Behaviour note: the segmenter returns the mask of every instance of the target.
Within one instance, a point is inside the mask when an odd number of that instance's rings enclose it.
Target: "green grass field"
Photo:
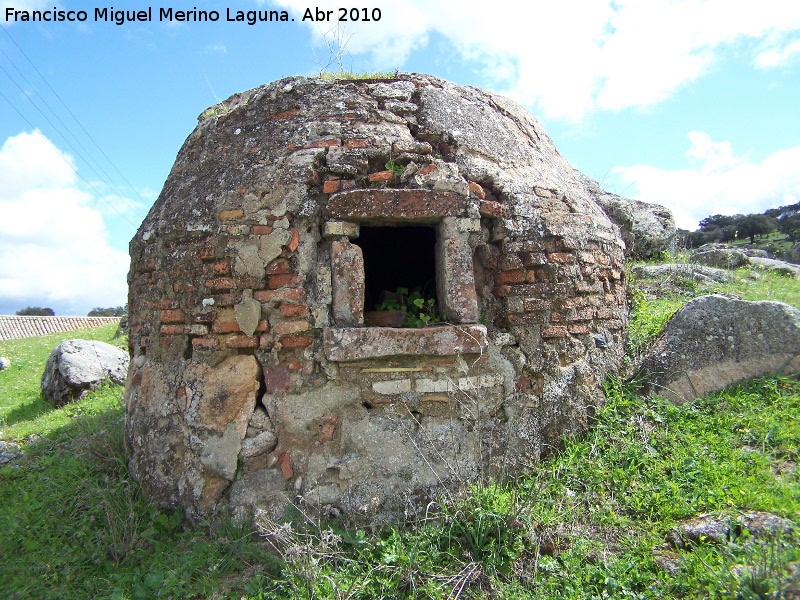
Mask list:
[[[0,373],[0,439],[19,443],[26,456],[0,468],[0,587],[3,598],[289,598],[797,598],[800,575],[800,484],[796,469],[800,444],[800,381],[787,377],[758,379],[679,407],[657,398],[642,401],[627,384],[612,379],[605,384],[607,400],[589,434],[568,441],[532,474],[503,482],[477,481],[463,499],[431,505],[428,520],[381,530],[344,530],[335,523],[316,523],[299,518],[287,526],[261,521],[253,528],[185,522],[179,513],[150,508],[127,471],[123,435],[122,387],[105,387],[62,409],[53,409],[39,395],[39,380],[49,352],[62,338],[81,337],[112,341],[113,328],[0,343],[0,355],[10,357],[13,367]],[[633,349],[643,350],[669,315],[692,296],[720,290],[746,297],[780,299],[798,305],[800,284],[766,274],[756,281],[743,272],[722,288],[707,291],[687,282],[674,295],[648,299],[646,289],[633,293],[632,335],[639,335]],[[664,540],[678,520],[708,512],[734,519],[745,510],[768,510],[795,523],[792,533],[760,540],[741,532],[723,546],[702,542],[678,550]]]

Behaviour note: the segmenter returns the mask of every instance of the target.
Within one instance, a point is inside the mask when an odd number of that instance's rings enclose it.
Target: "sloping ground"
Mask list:
[[[113,323],[119,323],[120,317],[69,317],[47,316],[0,316],[0,341],[4,341],[31,337],[97,327]]]

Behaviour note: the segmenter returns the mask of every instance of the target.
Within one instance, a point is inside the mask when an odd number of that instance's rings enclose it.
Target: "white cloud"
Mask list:
[[[106,227],[101,214],[92,206],[94,199],[79,183],[70,156],[57,150],[39,131],[9,137],[0,149],[0,244],[0,304],[7,306],[29,303],[52,306],[58,314],[84,314],[94,306],[113,306],[124,304],[127,291],[126,277],[129,261],[127,254],[109,247]]]
[[[497,88],[550,117],[576,121],[593,110],[616,110],[632,107],[648,107],[671,96],[681,86],[707,73],[725,49],[744,41],[754,42],[753,62],[761,67],[783,65],[799,49],[785,38],[800,33],[800,3],[783,0],[621,0],[576,0],[486,3],[473,0],[408,0],[383,6],[381,21],[346,23],[348,31],[354,33],[346,47],[352,54],[371,53],[376,69],[387,70],[401,66],[412,50],[425,45],[432,31],[444,36],[465,59],[480,61],[487,65]],[[306,0],[275,0],[276,4],[291,9],[295,18],[300,21],[306,8]],[[338,23],[306,22],[319,48],[325,31]],[[322,10],[333,10],[334,19],[339,17],[335,0],[320,0],[315,3]]]
[[[688,136],[691,145],[686,155],[693,164],[692,168],[670,170],[642,165],[615,168],[614,172],[624,184],[631,186],[626,195],[667,206],[673,211],[678,227],[695,231],[700,220],[709,215],[763,212],[769,208],[800,202],[800,146],[777,151],[760,162],[753,162],[746,156],[736,157],[729,142],[715,142],[705,132],[691,131]]]
[[[788,64],[796,57],[800,55],[800,39],[796,39],[777,46],[773,46],[764,50],[757,55],[755,61],[757,67],[764,68],[769,68],[781,66]]]

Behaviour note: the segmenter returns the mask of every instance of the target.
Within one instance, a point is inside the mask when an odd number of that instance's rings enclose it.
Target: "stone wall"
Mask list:
[[[626,316],[622,241],[617,229],[593,201],[533,116],[505,98],[422,75],[402,75],[391,81],[326,82],[301,78],[288,78],[236,96],[205,113],[181,150],[162,192],[131,243],[129,314],[132,359],[126,394],[126,435],[132,453],[131,470],[153,500],[199,517],[225,507],[241,515],[260,508],[280,516],[289,502],[302,502],[327,514],[375,521],[414,513],[430,499],[478,477],[514,475],[531,467],[564,436],[584,431],[593,408],[603,402],[600,380],[617,369],[623,353]],[[365,327],[365,260],[377,260],[358,245],[361,227],[433,227],[436,298],[448,322],[419,330]]]

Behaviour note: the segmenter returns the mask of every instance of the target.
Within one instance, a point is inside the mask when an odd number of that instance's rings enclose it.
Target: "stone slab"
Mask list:
[[[486,326],[475,325],[451,326],[442,326],[414,329],[380,328],[328,328],[324,330],[324,351],[327,359],[333,361],[350,361],[397,355],[451,355],[477,353],[485,352],[488,347],[488,338]]]

